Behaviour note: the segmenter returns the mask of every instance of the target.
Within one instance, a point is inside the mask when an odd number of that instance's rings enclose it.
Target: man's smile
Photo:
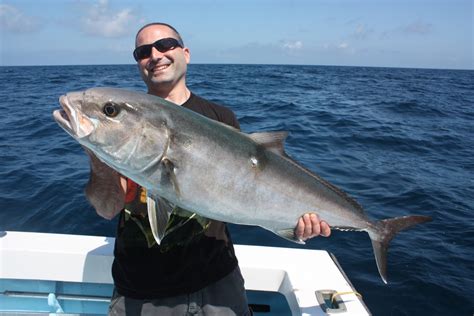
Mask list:
[[[171,64],[164,64],[160,65],[157,65],[152,68],[152,72],[155,72],[162,71],[168,68]]]

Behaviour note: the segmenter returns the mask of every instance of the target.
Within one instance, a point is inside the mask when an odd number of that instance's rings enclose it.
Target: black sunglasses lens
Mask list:
[[[175,47],[180,46],[181,46],[177,40],[173,38],[166,38],[157,41],[153,44],[155,48],[159,51],[163,53],[175,48]]]
[[[148,44],[150,45],[146,45],[140,46],[135,49],[133,54],[136,61],[146,58],[148,58],[151,54],[152,44]]]

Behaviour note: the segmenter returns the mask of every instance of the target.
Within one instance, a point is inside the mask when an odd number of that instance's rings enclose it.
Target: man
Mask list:
[[[109,220],[120,213],[114,253],[115,257],[112,269],[115,286],[115,290],[109,310],[109,315],[250,315],[245,294],[244,284],[234,252],[234,248],[225,223],[205,219],[198,216],[190,220],[181,214],[186,211],[175,208],[160,200],[157,207],[170,211],[173,220],[178,228],[164,238],[161,244],[157,245],[152,235],[146,213],[146,192],[136,184],[122,176],[99,161],[92,153],[88,152],[91,159],[91,171],[90,180],[86,188],[86,195],[99,214]],[[148,88],[148,93],[158,96],[211,118],[239,129],[239,123],[231,110],[203,99],[191,92],[186,85],[186,77],[187,65],[190,60],[190,51],[184,44],[180,35],[172,26],[162,23],[152,23],[144,26],[137,32],[134,54],[141,76]],[[295,233],[298,238],[305,239],[320,235],[329,236],[331,228],[314,214],[305,214],[296,224]]]

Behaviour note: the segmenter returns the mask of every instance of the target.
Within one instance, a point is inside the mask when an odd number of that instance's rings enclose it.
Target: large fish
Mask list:
[[[269,132],[246,134],[158,97],[142,93],[110,88],[93,88],[79,92],[72,92],[60,97],[61,110],[56,110],[53,115],[58,124],[82,145],[94,152],[103,162],[147,189],[150,196],[159,197],[183,209],[191,210],[204,217],[225,222],[248,225],[258,225],[284,238],[301,243],[294,235],[294,228],[299,218],[306,213],[316,213],[334,229],[364,231],[368,233],[371,239],[378,269],[382,279],[386,283],[386,255],[389,242],[397,232],[413,225],[431,220],[428,216],[407,216],[376,221],[371,221],[358,203],[332,184],[302,167],[286,155],[283,148],[287,132]],[[163,237],[168,216],[149,207],[149,216],[153,232],[158,242]]]

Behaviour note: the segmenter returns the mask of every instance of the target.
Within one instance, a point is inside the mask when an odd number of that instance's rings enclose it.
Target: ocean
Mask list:
[[[267,131],[289,131],[285,151],[304,166],[340,187],[362,204],[370,217],[376,219],[416,214],[433,216],[434,221],[401,233],[392,241],[388,258],[388,286],[382,282],[377,271],[368,235],[364,233],[333,231],[330,238],[314,238],[304,246],[295,245],[257,227],[230,225],[234,243],[329,250],[334,254],[374,315],[473,315],[474,308],[474,71],[320,66],[258,65],[217,65],[191,64],[188,71],[188,83],[191,90],[198,95],[231,108],[236,114],[244,132]],[[60,66],[0,67],[0,231],[4,230],[114,236],[117,222],[100,219],[86,200],[83,191],[89,174],[88,160],[81,147],[52,120],[52,110],[59,108],[58,97],[69,91],[101,86],[109,86],[142,91],[146,90],[135,65],[101,65],[97,66]]]

